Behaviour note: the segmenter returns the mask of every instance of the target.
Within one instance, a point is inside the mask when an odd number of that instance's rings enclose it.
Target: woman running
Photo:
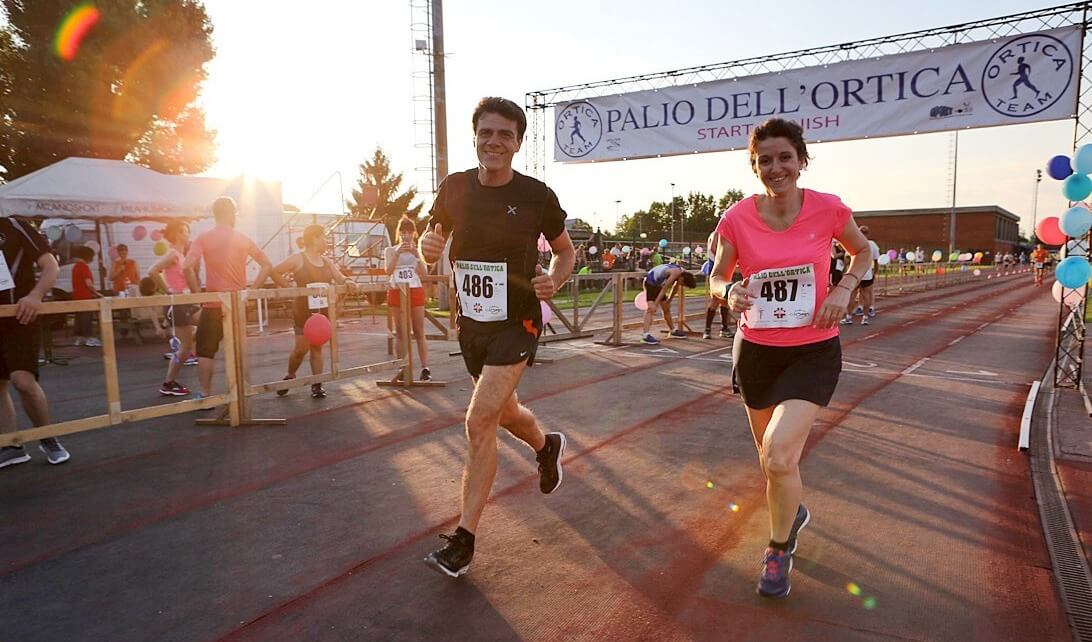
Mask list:
[[[712,287],[724,291],[730,308],[742,316],[734,347],[734,381],[741,393],[767,485],[771,537],[765,552],[757,593],[767,597],[786,597],[790,590],[789,576],[799,531],[810,521],[810,514],[801,502],[803,492],[799,466],[802,450],[819,409],[830,402],[841,370],[841,352],[837,325],[856,286],[868,268],[869,246],[853,219],[851,210],[836,196],[799,188],[796,181],[809,160],[801,126],[775,117],[751,131],[749,146],[751,165],[766,191],[737,203],[725,215],[716,229],[721,238],[712,273]],[[852,257],[839,285],[828,286],[831,241],[836,238]],[[737,263],[745,280],[730,284]]]
[[[708,287],[708,298],[703,339],[712,339],[712,326],[714,318],[719,309],[722,329],[720,334],[721,338],[730,339],[734,337],[734,319],[730,323],[731,315],[723,295],[723,290],[718,290]],[[720,237],[715,230],[708,237],[706,246],[710,257],[715,256]],[[703,273],[708,277],[711,272],[713,259],[709,258],[702,268]]]
[[[422,368],[419,381],[431,381],[431,374],[428,364],[428,348],[425,334],[424,319],[425,293],[420,278],[427,275],[427,267],[419,253],[416,241],[416,226],[412,219],[404,215],[399,223],[396,240],[400,244],[386,248],[384,256],[386,273],[390,276],[390,288],[387,293],[387,302],[392,311],[396,326],[396,348],[398,357],[403,358],[403,334],[406,330],[403,326],[403,318],[399,312],[401,303],[399,285],[407,284],[410,288],[411,322],[413,335],[416,341]]]
[[[195,304],[168,306],[164,312],[171,325],[174,337],[171,341],[172,352],[165,379],[160,389],[160,394],[166,396],[183,396],[191,394],[191,390],[175,380],[184,362],[197,361],[191,356],[194,349],[194,333],[201,307]],[[182,267],[190,237],[190,229],[188,223],[181,221],[170,221],[163,230],[163,236],[169,244],[169,248],[160,260],[149,269],[148,276],[159,285],[169,294],[186,294],[190,293]]]

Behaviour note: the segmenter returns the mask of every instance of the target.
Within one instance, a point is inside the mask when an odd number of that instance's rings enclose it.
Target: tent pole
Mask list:
[[[100,221],[95,220],[95,231],[96,241],[99,247],[99,250],[97,258],[100,281],[100,290],[106,290],[106,271],[102,257],[104,251],[104,247],[102,243],[101,226]]]

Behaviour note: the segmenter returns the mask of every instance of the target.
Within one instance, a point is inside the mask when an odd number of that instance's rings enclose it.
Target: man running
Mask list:
[[[644,284],[647,306],[644,312],[641,343],[654,345],[659,343],[658,339],[650,333],[651,326],[657,307],[661,310],[668,329],[668,338],[685,339],[688,335],[680,328],[676,328],[671,315],[669,302],[674,296],[676,283],[680,283],[685,287],[692,288],[696,287],[696,277],[681,266],[673,263],[667,263],[652,268],[645,276]]]
[[[536,451],[542,494],[556,491],[562,480],[561,458],[567,441],[562,433],[544,433],[532,412],[519,403],[516,389],[525,369],[533,364],[542,323],[540,301],[550,299],[571,273],[576,253],[563,224],[567,216],[554,193],[546,184],[512,170],[513,155],[520,150],[526,128],[526,116],[516,102],[492,96],[481,100],[471,116],[479,167],[448,176],[440,187],[430,213],[428,231],[420,239],[421,255],[430,264],[440,259],[448,234],[457,289],[459,342],[464,362],[476,385],[466,415],[466,432],[469,446],[462,484],[462,515],[453,535],[440,535],[447,543],[423,560],[431,568],[453,578],[466,573],[473,558],[476,531],[497,470],[497,428],[503,427]],[[539,266],[537,244],[540,233],[548,240],[553,257],[547,274]]]
[[[708,298],[703,339],[711,339],[713,321],[718,309],[720,313],[722,329],[720,334],[721,338],[733,338],[734,323],[730,324],[731,315],[725,299],[720,295],[724,294],[708,288]],[[713,262],[720,236],[714,231],[709,236],[706,243],[708,250],[708,260],[702,265],[702,272],[708,278],[711,272]]]
[[[878,244],[871,240],[869,234],[869,228],[865,225],[861,225],[859,229],[862,234],[868,241],[870,249],[870,258],[862,257],[865,261],[870,261],[868,269],[857,288],[851,294],[849,307],[846,314],[841,323],[845,325],[852,325],[852,316],[861,316],[861,325],[870,325],[870,319],[875,317],[876,313],[874,306],[873,287],[875,274],[878,270],[878,260],[880,253]]]
[[[1041,286],[1043,282],[1045,267],[1049,259],[1049,254],[1044,248],[1042,243],[1038,243],[1031,254],[1031,260],[1034,271],[1034,278],[1036,286]]]
[[[16,304],[15,316],[0,318],[0,433],[13,432],[16,427],[16,411],[8,390],[10,381],[18,392],[25,412],[35,427],[50,424],[48,400],[38,381],[38,356],[42,331],[37,320],[44,295],[49,292],[60,271],[47,240],[30,225],[15,218],[0,217],[0,304]],[[69,459],[69,454],[56,438],[44,438],[38,443],[50,464],[61,464]],[[29,461],[32,457],[20,446],[4,446],[0,451],[0,468]],[[35,283],[34,267],[40,269],[40,276]]]

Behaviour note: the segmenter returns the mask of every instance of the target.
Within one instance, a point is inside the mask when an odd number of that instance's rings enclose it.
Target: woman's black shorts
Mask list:
[[[839,338],[835,337],[816,343],[786,347],[761,345],[744,340],[741,333],[737,333],[733,357],[733,381],[748,408],[763,409],[790,399],[801,399],[822,406],[828,405],[834,393],[841,370],[842,358]]]

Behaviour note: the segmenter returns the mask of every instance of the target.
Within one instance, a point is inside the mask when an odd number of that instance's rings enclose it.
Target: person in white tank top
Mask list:
[[[386,272],[390,279],[390,288],[387,293],[387,301],[395,321],[397,357],[403,358],[403,334],[406,330],[403,326],[403,319],[399,313],[400,303],[400,291],[397,286],[404,284],[410,287],[410,310],[412,331],[415,339],[422,368],[419,381],[431,381],[431,374],[428,364],[428,349],[424,323],[425,292],[420,278],[428,274],[428,269],[420,255],[415,241],[416,233],[416,226],[412,219],[403,216],[399,223],[397,234],[398,245],[386,248],[384,255]]]

